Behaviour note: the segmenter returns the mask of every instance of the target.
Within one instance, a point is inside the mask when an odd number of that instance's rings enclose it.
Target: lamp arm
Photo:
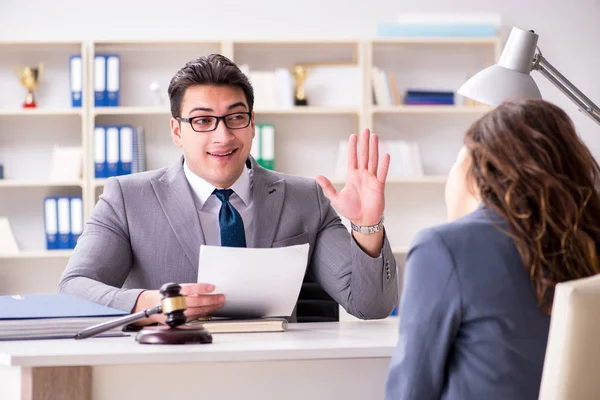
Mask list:
[[[544,58],[541,53],[537,53],[534,62],[533,69],[538,71],[552,83],[578,106],[582,112],[588,116],[600,125],[600,108],[595,104],[576,87]]]

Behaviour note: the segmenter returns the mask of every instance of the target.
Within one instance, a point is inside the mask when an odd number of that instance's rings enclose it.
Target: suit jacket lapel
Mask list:
[[[285,184],[282,178],[275,174],[259,166],[253,158],[249,157],[253,171],[252,178],[254,213],[254,228],[249,247],[258,248],[271,248],[279,222],[285,196]]]
[[[197,273],[199,258],[199,249],[201,244],[205,244],[205,238],[199,221],[199,217],[193,197],[183,170],[183,157],[178,163],[168,168],[164,175],[151,181],[159,202],[173,232],[180,243],[185,253],[189,259],[195,273]]]

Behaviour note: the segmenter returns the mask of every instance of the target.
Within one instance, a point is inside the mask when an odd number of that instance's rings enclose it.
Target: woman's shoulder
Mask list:
[[[485,246],[486,244],[495,243],[495,239],[502,240],[509,239],[508,233],[508,226],[500,216],[491,209],[482,205],[472,212],[456,220],[436,225],[420,230],[414,237],[411,247],[428,242],[433,242],[440,241],[447,245],[452,245],[456,244],[463,245],[466,243],[473,245],[477,244]]]

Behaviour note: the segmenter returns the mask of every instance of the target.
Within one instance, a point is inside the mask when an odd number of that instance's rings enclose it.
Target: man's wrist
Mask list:
[[[354,222],[350,221],[351,227],[352,230],[358,233],[367,235],[374,234],[383,230],[384,217],[382,216],[379,222],[379,223],[372,225],[363,225],[355,224]]]

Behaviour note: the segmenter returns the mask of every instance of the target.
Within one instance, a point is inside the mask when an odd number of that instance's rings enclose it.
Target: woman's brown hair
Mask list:
[[[579,137],[570,118],[562,109],[546,101],[537,99],[514,102],[505,102],[476,121],[465,134],[465,144],[473,159],[469,174],[478,189],[482,203],[497,213],[508,222],[512,236],[532,282],[541,307],[547,314],[551,312],[555,285],[561,282],[590,276],[600,273],[600,198],[598,190],[600,168],[589,150]]]

